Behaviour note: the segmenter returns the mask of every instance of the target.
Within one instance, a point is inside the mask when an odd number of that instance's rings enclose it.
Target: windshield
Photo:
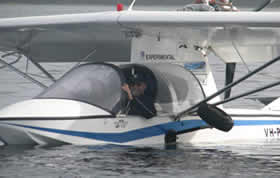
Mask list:
[[[37,97],[35,98],[45,98],[66,99],[75,100],[85,102],[92,105],[97,106],[106,110],[113,114],[117,114],[121,110],[123,102],[126,99],[121,89],[124,80],[123,76],[118,67],[110,64],[86,64],[75,68],[66,74],[60,79]]]

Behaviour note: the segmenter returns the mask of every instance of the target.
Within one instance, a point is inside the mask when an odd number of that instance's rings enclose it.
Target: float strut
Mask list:
[[[225,79],[226,77],[225,86],[226,86],[231,83],[233,82],[234,75],[235,73],[236,63],[227,63],[226,66],[226,74]],[[224,99],[225,99],[229,98],[231,93],[231,89],[230,89],[226,91],[225,92]]]

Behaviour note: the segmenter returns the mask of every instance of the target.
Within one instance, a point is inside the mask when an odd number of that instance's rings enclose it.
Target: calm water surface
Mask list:
[[[154,145],[147,147],[124,147],[112,145],[100,146],[78,146],[68,145],[56,147],[0,146],[0,177],[59,177],[140,177],[185,177],[194,178],[207,177],[212,178],[221,177],[279,177],[280,173],[280,140],[265,140],[248,143],[244,143],[239,145],[199,145],[179,144],[175,147],[167,148],[163,145]],[[42,89],[5,68],[0,70],[0,108],[13,103],[34,97],[42,91]],[[274,81],[279,80],[280,64],[275,65],[264,71],[259,75],[254,77],[233,89],[233,94],[237,94],[245,90],[249,90]],[[224,77],[224,65],[215,58],[211,57],[211,62],[214,68],[214,74],[217,79],[218,87],[222,88]],[[47,69],[58,78],[66,71],[75,65],[73,64],[43,64]],[[264,105],[244,98],[225,105],[228,107],[237,107],[260,108]],[[20,16],[25,13],[30,12],[18,10],[11,14],[10,6],[2,6],[2,13],[1,17],[12,16]],[[254,96],[279,96],[280,87],[278,87],[253,95]],[[248,72],[246,67],[239,65],[237,68],[236,79]],[[28,66],[30,73],[40,74],[34,67]],[[64,8],[69,12],[67,6],[59,6],[60,10],[49,8],[53,12],[57,12]],[[26,70],[26,65],[22,62],[15,64],[23,70]],[[51,82],[43,78],[37,78],[49,85]],[[83,8],[84,13],[92,10],[89,6]],[[261,64],[255,64],[249,67],[252,69]],[[26,6],[26,10],[32,7]],[[81,6],[76,8],[81,10]],[[48,14],[49,10],[44,13]]]

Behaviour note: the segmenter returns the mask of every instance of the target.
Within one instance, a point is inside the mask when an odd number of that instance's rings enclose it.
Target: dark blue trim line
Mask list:
[[[167,123],[139,129],[134,130],[120,133],[105,133],[87,132],[75,131],[55,129],[29,126],[17,124],[9,124],[12,125],[27,128],[43,131],[66,135],[71,136],[83,137],[84,138],[117,143],[123,143],[137,140],[151,137],[155,136],[164,135],[168,130],[172,129],[178,131],[176,132],[208,125],[204,121],[200,120],[185,120],[180,122],[171,122]],[[234,123],[235,126],[249,126],[270,125],[280,125],[280,120],[235,120]]]
[[[280,125],[280,120],[234,120],[234,126],[252,126],[267,125]]]
[[[73,131],[56,129],[48,128],[36,127],[17,124],[9,124],[12,125],[27,128],[43,131],[72,136],[83,137],[83,138],[92,139],[103,141],[119,143],[123,143],[133,141],[150,137],[157,136],[165,134],[168,130],[172,129],[178,131],[187,130],[185,129],[190,129],[206,125],[205,121],[199,120],[186,120],[188,121],[175,122],[171,122],[167,123],[139,129],[134,130],[120,133],[103,133],[87,132]]]

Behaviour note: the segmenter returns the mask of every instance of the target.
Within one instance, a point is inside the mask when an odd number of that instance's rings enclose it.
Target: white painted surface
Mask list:
[[[109,115],[111,114],[97,107],[93,106],[89,104],[71,100],[55,99],[32,99],[30,100],[23,101],[15,104],[10,105],[0,110],[0,118],[11,117],[15,118],[30,117],[70,117],[91,116],[105,115]]]

